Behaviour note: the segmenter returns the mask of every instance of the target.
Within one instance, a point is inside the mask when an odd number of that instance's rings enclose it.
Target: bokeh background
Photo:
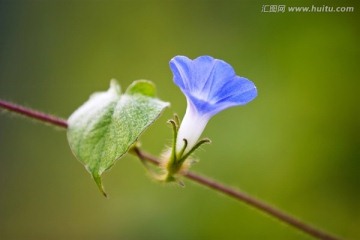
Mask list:
[[[185,55],[191,58],[206,54],[229,62],[238,74],[254,81],[258,88],[259,97],[248,105],[227,110],[211,120],[204,134],[214,141],[196,154],[201,161],[192,169],[241,189],[319,227],[349,239],[360,239],[360,151],[359,64],[360,48],[359,1],[261,1],[74,1],[14,1],[0,1],[0,98],[12,101],[66,118],[94,92],[107,89],[110,78],[117,78],[124,88],[136,79],[151,79],[157,84],[159,97],[173,104],[141,138],[143,149],[158,155],[171,140],[171,130],[166,122],[175,112],[182,116],[186,107],[185,98],[173,83],[168,61],[175,55]],[[185,188],[157,183],[150,178],[138,160],[131,156],[123,157],[104,178],[105,186],[111,198],[107,200],[100,194],[90,176],[72,154],[67,143],[65,131],[36,123],[6,113],[0,115],[0,239],[184,239],[188,240],[197,239],[313,239],[237,201],[187,181]],[[264,4],[295,6],[351,6],[356,9],[354,13],[261,13]]]

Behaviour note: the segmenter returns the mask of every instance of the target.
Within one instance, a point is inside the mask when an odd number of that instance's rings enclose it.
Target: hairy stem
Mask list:
[[[15,112],[24,116],[26,116],[30,118],[39,120],[39,121],[47,123],[61,127],[66,128],[67,128],[68,125],[66,120],[41,112],[12,103],[5,101],[0,99],[0,108],[2,108],[12,112]]]
[[[341,239],[314,227],[309,224],[305,223],[290,215],[246,193],[232,187],[227,186],[219,182],[204,176],[192,172],[188,172],[184,174],[186,178],[204,186],[206,186],[214,190],[222,193],[247,204],[277,219],[294,227],[301,231],[318,239],[325,240],[338,240]],[[67,121],[63,119],[15,104],[5,101],[0,99],[0,107],[9,111],[18,113],[33,119],[36,119],[42,122],[51,124],[59,127],[66,128],[68,127]],[[160,160],[156,157],[143,151],[137,147],[134,147],[132,153],[134,154],[143,161],[147,161],[158,166],[160,164]]]

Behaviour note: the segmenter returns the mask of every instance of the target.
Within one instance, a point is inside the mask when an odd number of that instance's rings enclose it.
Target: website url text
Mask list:
[[[296,6],[276,5],[262,5],[262,7],[261,12],[266,13],[283,13],[287,12],[304,13],[308,12],[317,13],[339,13],[350,12],[354,12],[354,7],[348,6],[338,7],[322,5],[323,6],[314,6],[316,5],[308,6]]]

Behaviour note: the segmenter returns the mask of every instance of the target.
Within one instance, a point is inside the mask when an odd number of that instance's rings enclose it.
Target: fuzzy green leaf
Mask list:
[[[68,133],[67,133],[69,144],[74,154],[90,173],[98,186],[101,192],[106,196],[102,183],[101,178],[102,173],[112,167],[116,161],[123,156],[136,141],[143,131],[158,118],[165,107],[169,106],[169,103],[160,100],[156,98],[155,86],[151,81],[143,80],[139,80],[132,83],[123,95],[119,85],[116,80],[112,80],[108,91],[96,93],[70,116],[68,120]]]

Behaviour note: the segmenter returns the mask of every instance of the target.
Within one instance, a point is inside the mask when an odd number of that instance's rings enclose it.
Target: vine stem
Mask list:
[[[301,221],[294,217],[250,195],[237,189],[225,185],[212,179],[189,171],[183,175],[184,177],[197,183],[229,196],[261,211],[283,222],[288,224],[305,233],[318,239],[325,240],[341,240],[339,238],[316,228],[311,225]],[[55,126],[61,127],[66,129],[68,127],[67,120],[51,115],[6,101],[0,99],[0,108],[26,116],[33,119],[36,119],[44,123],[48,123]],[[156,157],[136,147],[132,150],[137,157],[144,161],[144,160],[156,165],[160,165],[160,160]]]
[[[68,125],[66,120],[62,119],[58,117],[41,112],[12,103],[5,101],[0,99],[0,107],[7,110],[21,114],[30,118],[39,120],[39,121],[47,123],[64,128],[67,128]]]

